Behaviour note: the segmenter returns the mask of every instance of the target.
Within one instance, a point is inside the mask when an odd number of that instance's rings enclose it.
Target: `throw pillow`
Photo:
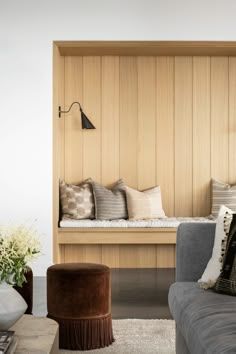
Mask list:
[[[236,185],[231,186],[228,184],[222,182],[215,179],[212,179],[212,208],[211,213],[215,218],[218,215],[220,208],[221,205],[224,205],[229,208],[234,212],[236,212]]]
[[[60,200],[62,212],[62,216],[73,219],[94,219],[94,200],[91,186],[87,180],[78,185],[67,184],[64,181],[60,181]]]
[[[216,282],[214,289],[217,292],[236,296],[236,214],[233,214],[233,217],[231,225],[227,242],[226,251],[223,264],[222,270],[220,275]]]
[[[217,220],[215,232],[214,246],[213,247],[212,255],[202,276],[199,280],[202,288],[209,288],[213,287],[221,271],[223,251],[225,247],[228,233],[232,218],[233,212],[225,206],[221,206]]]
[[[126,197],[125,190],[125,184],[121,178],[111,189],[107,189],[107,188],[91,180],[89,181],[92,185],[94,197],[95,205],[95,218],[99,220],[108,220],[123,219],[127,219],[128,214],[127,213]]]
[[[156,186],[156,187],[145,190],[141,192],[131,188],[127,187],[126,188],[127,203],[129,219],[133,220],[144,219],[164,218],[166,217],[162,207],[161,191],[160,186]]]

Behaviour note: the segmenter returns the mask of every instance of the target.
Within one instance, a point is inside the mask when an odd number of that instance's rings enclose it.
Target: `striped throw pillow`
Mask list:
[[[127,219],[128,215],[127,210],[126,199],[125,186],[124,182],[121,178],[110,190],[100,184],[97,183],[92,180],[89,180],[92,186],[95,204],[95,218],[99,220],[108,220],[123,219]]]
[[[166,217],[162,206],[161,191],[160,186],[157,186],[146,190],[142,192],[136,190],[128,187],[126,187],[127,203],[129,219],[132,220],[147,219],[162,218]]]
[[[233,211],[234,212],[236,212],[236,185],[231,186],[218,180],[212,178],[212,207],[211,214],[215,217],[217,217],[220,209],[220,206],[223,205],[227,207]]]

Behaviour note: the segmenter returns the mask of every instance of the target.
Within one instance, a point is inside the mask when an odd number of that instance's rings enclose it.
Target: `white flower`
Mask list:
[[[21,287],[25,279],[24,273],[28,270],[27,263],[35,259],[40,253],[42,247],[39,240],[39,236],[35,228],[31,227],[27,227],[23,225],[16,226],[12,226],[8,227],[4,226],[0,226],[0,282],[5,281],[11,284],[14,284]]]

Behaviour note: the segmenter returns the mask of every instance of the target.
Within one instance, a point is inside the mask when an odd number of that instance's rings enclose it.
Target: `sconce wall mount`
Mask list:
[[[70,105],[70,106],[68,110],[64,111],[61,110],[61,106],[59,106],[58,111],[58,117],[61,118],[61,114],[64,113],[64,114],[69,113],[71,109],[74,104],[78,104],[80,109],[81,115],[82,129],[96,129],[95,127],[84,113],[80,104],[77,100]]]

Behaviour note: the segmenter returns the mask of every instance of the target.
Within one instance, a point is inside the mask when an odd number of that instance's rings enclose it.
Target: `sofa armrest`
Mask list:
[[[186,282],[197,281],[202,275],[209,260],[211,256],[214,242],[215,230],[215,223],[183,223],[178,226],[177,232],[176,259],[176,281]]]

